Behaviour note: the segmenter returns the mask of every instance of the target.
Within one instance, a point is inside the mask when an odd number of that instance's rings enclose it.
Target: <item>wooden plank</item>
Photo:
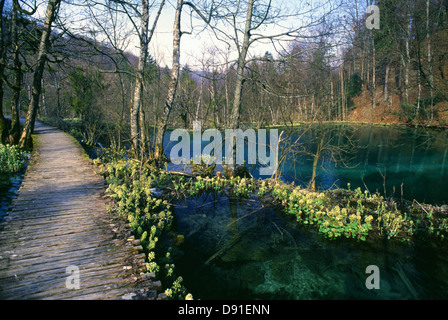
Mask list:
[[[54,255],[55,256],[69,254],[73,257],[89,254],[89,250],[101,251],[99,250],[111,250],[118,245],[116,244],[122,245],[121,241],[117,240],[112,240],[105,245],[103,240],[99,240],[95,241],[91,241],[83,244],[70,242],[66,244],[60,244],[56,246],[46,246],[43,244],[40,246],[33,246],[24,250],[10,251],[10,255],[3,256],[3,258],[7,257],[10,266],[13,266],[16,262],[24,265],[36,263],[33,259],[40,261],[42,256],[46,256],[45,263],[49,263]],[[76,251],[74,251],[74,247],[76,247]],[[43,250],[46,254],[42,254]],[[130,247],[129,250],[133,250]],[[2,264],[0,264],[1,269]]]
[[[60,274],[56,277],[54,273],[32,273],[27,275],[23,275],[20,280],[21,284],[33,285],[38,284],[43,281],[51,281],[57,279],[62,279],[66,280],[69,275],[66,272],[66,268],[61,268]],[[118,269],[124,270],[122,265],[110,265],[106,266],[96,266],[85,268],[80,269],[80,276],[81,280],[85,278],[101,276],[105,273],[112,273],[116,274]],[[17,282],[19,281],[15,276],[13,281],[5,282],[1,285],[3,289],[7,289],[11,287],[17,287]]]
[[[153,285],[137,281],[137,275],[145,269],[144,254],[126,240],[131,233],[124,225],[124,221],[107,213],[107,205],[110,201],[105,195],[105,184],[103,179],[95,173],[93,167],[83,160],[81,154],[82,150],[64,133],[39,123],[36,127],[40,142],[38,152],[33,155],[33,163],[28,169],[17,196],[12,202],[8,214],[0,225],[0,298],[5,299],[119,299],[125,295]],[[81,288],[77,290],[68,290],[64,284],[67,277],[66,268],[72,265],[77,266],[80,271]],[[150,294],[155,298],[158,292]],[[160,287],[154,284],[152,289]]]
[[[100,232],[109,232],[112,234],[113,231],[109,230],[105,230],[103,226],[90,225],[86,222],[83,224],[79,224],[75,227],[70,228],[64,228],[59,225],[55,225],[51,228],[44,230],[38,226],[27,226],[20,230],[14,232],[13,230],[2,233],[2,237],[0,241],[7,248],[10,244],[15,245],[21,242],[27,242],[23,246],[31,247],[35,245],[40,245],[42,239],[44,241],[44,245],[47,244],[51,245],[65,240],[64,237],[69,236],[75,233],[88,233],[88,236]],[[52,236],[48,238],[48,232],[52,232]],[[106,235],[102,234],[103,238]]]

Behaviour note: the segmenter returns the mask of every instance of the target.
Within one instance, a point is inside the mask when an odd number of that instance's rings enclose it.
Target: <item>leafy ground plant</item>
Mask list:
[[[7,173],[16,172],[20,170],[23,166],[25,162],[25,158],[26,154],[23,150],[16,146],[6,145],[0,144],[0,173]]]
[[[150,167],[133,160],[121,159],[106,163],[97,163],[100,167],[108,185],[107,192],[114,199],[115,206],[109,210],[126,219],[134,235],[140,242],[145,251],[147,272],[154,273],[162,282],[166,289],[165,293],[168,299],[183,299],[191,297],[182,284],[182,277],[176,276],[175,267],[170,258],[170,248],[166,249],[159,245],[159,240],[163,233],[169,231],[173,220],[173,215],[170,204],[154,194],[154,187],[164,185],[168,179],[168,175],[165,171]]]

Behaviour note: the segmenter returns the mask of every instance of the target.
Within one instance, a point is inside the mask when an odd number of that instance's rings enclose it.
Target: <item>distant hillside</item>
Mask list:
[[[432,68],[434,80],[433,98],[434,96],[433,118],[431,122],[430,91],[428,84],[427,43],[426,38],[414,47],[415,55],[412,60],[413,68],[410,73],[409,105],[404,104],[403,84],[399,82],[400,72],[399,66],[390,69],[387,96],[384,89],[385,79],[385,74],[377,71],[377,78],[375,96],[375,106],[372,108],[372,99],[370,91],[365,84],[360,95],[352,98],[352,105],[349,115],[349,121],[384,123],[398,123],[415,125],[448,126],[448,82],[446,78],[448,74],[448,30],[442,30],[431,36],[432,56]]]

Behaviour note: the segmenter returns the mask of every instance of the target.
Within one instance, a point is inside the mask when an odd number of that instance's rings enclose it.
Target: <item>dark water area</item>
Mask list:
[[[0,222],[2,222],[4,218],[8,211],[8,209],[13,200],[17,195],[19,189],[24,178],[25,173],[26,169],[25,168],[16,173],[0,174]]]
[[[174,248],[172,254],[177,272],[183,277],[185,285],[195,298],[208,300],[217,299],[311,300],[352,299],[398,300],[409,299],[448,299],[448,248],[416,242],[411,244],[392,240],[360,242],[349,240],[330,241],[291,220],[285,213],[269,208],[257,211],[262,206],[257,199],[245,200],[233,199],[221,194],[210,194],[181,203],[175,208],[177,233],[184,235],[184,243]],[[366,283],[370,274],[365,271],[371,265],[377,266],[379,271],[379,289],[368,289]]]

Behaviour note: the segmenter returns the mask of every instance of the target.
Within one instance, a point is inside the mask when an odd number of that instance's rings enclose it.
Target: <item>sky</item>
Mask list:
[[[184,6],[182,31],[192,31],[192,34],[184,34],[181,43],[181,65],[188,64],[191,69],[201,69],[204,59],[216,63],[223,62],[226,54],[230,55],[230,61],[236,57],[235,47],[229,48],[225,43],[218,41],[209,28],[205,28],[204,22],[198,18],[197,14],[193,14],[193,18],[190,17],[190,10]],[[150,55],[162,66],[171,66],[173,41],[172,35],[175,12],[176,0],[167,0],[161,15],[153,38],[150,44]],[[272,0],[273,6],[283,6],[291,11],[299,7],[303,14],[298,17],[290,18],[286,17],[275,25],[270,25],[260,31],[266,34],[273,34],[281,32],[280,24],[285,27],[297,27],[302,24],[306,25],[313,15],[322,15],[322,8],[312,8],[320,2],[324,3],[331,0],[316,0],[309,3],[307,1],[281,0]],[[85,0],[66,0],[61,6],[60,16],[64,21],[69,22],[74,29],[88,28],[88,20],[80,20],[78,12],[86,11],[85,7],[74,7],[67,4],[69,2],[81,3]],[[126,50],[138,55],[139,42],[131,23],[127,21],[121,26],[121,31],[127,29],[126,41],[128,45],[124,46]],[[251,48],[250,55],[263,56],[268,51],[276,57],[276,50],[271,44],[255,43]],[[47,0],[36,0],[39,5],[36,17],[42,18],[45,12]],[[151,17],[154,18],[158,8],[157,3],[151,11]],[[239,25],[244,26],[244,11]],[[232,29],[226,29],[223,25],[219,26],[228,32],[233,33]],[[268,0],[260,0],[261,3],[267,3]],[[27,2],[34,2],[35,0],[23,0]],[[212,48],[219,48],[219,50],[209,50]],[[104,24],[111,23],[106,19]],[[104,0],[95,0],[100,3]]]
[[[192,20],[188,9],[183,12],[182,19],[183,25],[182,30],[187,32],[192,30],[191,25],[191,20],[194,27],[192,34],[183,34],[181,41],[181,65],[187,64],[193,69],[202,67],[203,59],[219,59],[215,50],[211,55],[210,49],[216,47],[225,52],[228,50],[228,46],[216,39],[210,28],[206,28],[205,23],[194,14]],[[162,65],[171,65],[171,54],[173,43],[173,39],[172,35],[175,12],[175,0],[169,0],[166,5],[158,23],[154,37],[150,46],[150,53]],[[267,51],[273,49],[269,46],[260,46],[252,52],[262,56]],[[134,46],[136,50],[139,46]],[[235,58],[234,53],[231,57]],[[214,57],[209,56],[214,54]]]
[[[201,60],[207,59],[220,60],[220,55],[216,50],[211,54],[209,48],[217,47],[223,52],[221,55],[228,51],[228,45],[216,39],[215,35],[205,25],[202,20],[198,19],[196,14],[193,14],[193,20],[190,19],[189,11],[187,7],[182,16],[183,26],[182,31],[191,31],[191,20],[195,27],[193,33],[183,35],[181,42],[181,65],[188,64],[192,69],[201,68]],[[160,19],[151,45],[150,52],[153,57],[162,65],[171,66],[172,34],[175,10],[176,0],[168,0]],[[267,43],[258,42],[251,46],[250,54],[253,56],[263,56],[267,51],[275,56],[276,49],[272,45]],[[308,12],[310,6],[306,6],[306,1],[280,0],[274,1],[273,5],[292,9],[298,6],[299,1],[303,6],[303,12]],[[302,23],[306,23],[306,19],[311,18],[311,14],[305,14],[298,18],[288,18],[280,22],[285,27],[297,26]],[[273,34],[280,33],[285,30],[278,26],[271,25],[264,29],[259,29],[266,34]],[[235,48],[232,48],[231,58],[235,58]],[[134,45],[134,50],[138,49],[138,45]],[[227,32],[234,33],[230,28]],[[220,27],[224,29],[227,28],[222,25]],[[314,4],[320,2],[314,0]],[[244,22],[239,25],[243,26]]]

